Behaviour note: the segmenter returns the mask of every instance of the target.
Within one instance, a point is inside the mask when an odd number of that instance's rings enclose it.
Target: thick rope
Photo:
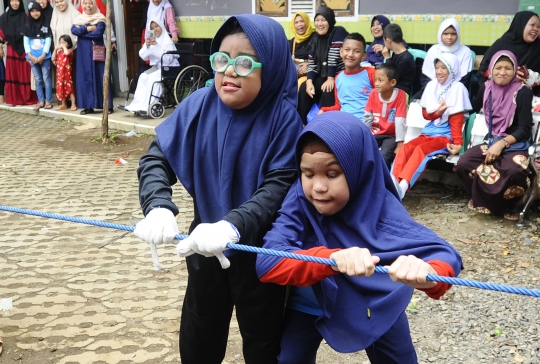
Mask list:
[[[429,274],[426,279],[429,281],[440,282],[449,284],[502,292],[529,296],[536,297],[540,297],[540,290],[510,286],[457,278],[434,275]],[[72,222],[133,232],[136,227],[105,222],[68,216],[64,215],[41,212],[33,210],[23,209],[0,205],[0,210],[22,214],[37,216]],[[274,250],[239,244],[228,243],[227,247],[231,249],[260,254],[269,255],[335,266],[335,261],[328,259]],[[388,269],[381,266],[375,266],[375,272],[388,274]],[[185,239],[188,235],[177,234],[174,239],[181,240]],[[157,260],[157,252],[151,248],[153,259],[155,254]],[[156,266],[156,259],[153,264]]]

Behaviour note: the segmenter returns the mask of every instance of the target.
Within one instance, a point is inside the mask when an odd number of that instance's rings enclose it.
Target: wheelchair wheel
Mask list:
[[[183,69],[178,75],[175,81],[174,88],[174,94],[176,101],[178,104],[185,98],[198,89],[204,87],[206,82],[210,76],[209,74],[203,67],[195,65],[191,65]]]
[[[153,102],[149,107],[149,113],[152,118],[159,118],[163,117],[165,113],[165,109],[163,105],[162,104],[158,102]]]

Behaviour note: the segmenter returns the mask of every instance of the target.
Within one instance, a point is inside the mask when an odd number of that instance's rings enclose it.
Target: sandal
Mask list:
[[[51,103],[46,103],[44,107],[46,109],[52,109],[53,107]]]
[[[70,108],[71,111],[76,111],[78,109],[76,105],[72,105]]]
[[[475,207],[474,208],[472,198],[468,203],[467,205],[469,209],[478,213],[487,214],[487,215],[491,214],[490,210],[486,208],[481,206],[477,207]]]
[[[84,115],[94,113],[94,109],[84,109],[79,113],[82,115]]]
[[[44,103],[39,103],[35,105],[34,104],[33,110],[37,110],[36,111],[45,106]]]
[[[503,217],[505,219],[511,221],[515,221],[519,220],[520,214],[522,210],[523,206],[513,206],[510,210],[510,211],[504,214]]]
[[[67,107],[63,105],[61,105],[57,107],[56,110],[67,110]]]

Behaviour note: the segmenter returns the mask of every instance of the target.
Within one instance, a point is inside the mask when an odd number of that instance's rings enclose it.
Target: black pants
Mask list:
[[[234,305],[243,343],[244,362],[248,364],[273,364],[277,363],[284,310],[286,287],[273,284],[260,283],[255,270],[256,253],[237,252],[230,257],[231,267],[223,270],[215,257],[208,258],[195,254],[186,258],[189,277],[182,310],[180,333],[180,355],[183,364],[221,364],[225,355],[230,322]]]
[[[319,103],[321,107],[326,107],[335,105],[335,97],[334,90],[327,92],[323,92],[321,89],[322,84],[328,79],[318,76],[313,80],[313,84],[315,89],[315,94],[312,99],[306,92],[306,87],[307,81],[302,84],[299,89],[298,94],[298,104],[297,109],[302,119],[303,124],[306,125],[307,123],[307,116],[310,110],[314,103]]]
[[[391,166],[395,156],[394,152],[397,145],[395,140],[395,136],[385,135],[375,135],[376,140],[389,171],[391,170]]]

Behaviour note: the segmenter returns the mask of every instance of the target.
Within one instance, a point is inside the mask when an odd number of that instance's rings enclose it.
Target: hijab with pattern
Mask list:
[[[466,112],[473,109],[470,101],[468,92],[463,84],[459,82],[462,76],[461,74],[459,61],[455,55],[451,53],[442,53],[434,57],[434,66],[439,60],[445,66],[449,74],[447,79],[441,85],[435,77],[427,84],[419,104],[431,114],[439,108],[441,102],[444,100],[449,107],[446,110],[441,117],[433,121],[436,126],[440,125],[447,121],[450,115],[462,112]]]
[[[40,11],[40,17],[37,19],[35,19],[29,14],[26,19],[25,26],[23,34],[29,38],[43,38],[52,37],[52,33],[50,27],[45,18],[40,4],[32,1],[28,3],[28,9],[29,13],[36,11]]]
[[[0,28],[4,34],[5,39],[17,54],[24,54],[25,50],[24,49],[23,34],[25,27],[26,14],[24,8],[24,4],[22,0],[19,0],[19,7],[16,11],[12,8],[11,1],[7,2],[8,6],[8,10],[0,16]]]

